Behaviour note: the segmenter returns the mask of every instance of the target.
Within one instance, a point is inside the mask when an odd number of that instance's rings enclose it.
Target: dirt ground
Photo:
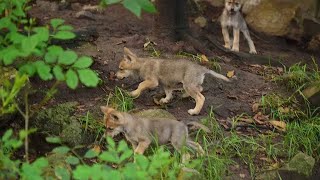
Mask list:
[[[82,113],[89,111],[99,113],[99,106],[105,104],[108,94],[117,86],[121,87],[127,90],[132,90],[137,87],[139,80],[130,79],[122,80],[117,80],[112,77],[112,74],[117,71],[119,62],[123,55],[123,47],[127,47],[131,49],[140,56],[149,57],[151,56],[150,52],[144,50],[143,45],[148,37],[157,43],[156,49],[161,51],[161,58],[176,58],[178,44],[168,38],[160,38],[152,34],[153,19],[153,15],[145,14],[139,19],[129,12],[120,6],[111,6],[105,9],[101,12],[95,12],[93,18],[77,18],[76,13],[80,11],[84,4],[75,3],[66,8],[48,8],[49,6],[39,4],[35,4],[29,14],[33,17],[37,17],[39,24],[46,24],[51,18],[63,18],[67,24],[72,25],[79,36],[76,40],[61,45],[76,50],[79,54],[90,56],[94,59],[93,69],[97,71],[104,82],[98,88],[86,88],[82,87],[75,90],[71,90],[64,85],[60,85],[58,93],[50,103],[53,104],[70,101],[76,101],[80,103]],[[271,71],[257,64],[261,64],[261,62],[255,62],[240,58],[220,50],[205,40],[202,42],[211,49],[214,55],[220,59],[221,71],[220,73],[225,74],[229,71],[234,70],[237,79],[230,83],[223,82],[209,76],[205,78],[204,87],[205,104],[199,116],[190,116],[187,112],[187,110],[194,107],[195,103],[192,99],[188,98],[184,99],[179,98],[181,94],[177,93],[171,103],[168,104],[166,109],[170,112],[175,115],[177,119],[183,121],[198,120],[207,116],[212,106],[217,119],[227,119],[243,113],[252,114],[252,105],[260,100],[263,95],[273,92],[278,92],[286,95],[286,90],[267,80],[263,74]],[[289,42],[282,38],[274,37],[268,37],[261,35],[253,35],[252,37],[259,55],[269,57],[276,60],[281,60],[283,64],[289,65],[302,60],[311,61],[311,54],[304,52],[302,48],[295,43]],[[195,18],[190,16],[190,26],[194,34],[201,34],[205,36],[214,36],[222,46],[222,36],[218,24],[210,22],[208,27],[204,29],[198,27],[191,21]],[[151,108],[158,108],[153,101],[153,96],[161,92],[161,88],[144,92],[140,97],[134,100],[134,104],[136,108],[146,109]],[[248,48],[246,43],[242,37],[241,40],[240,51],[248,52]],[[39,91],[50,86],[35,80]],[[275,67],[270,69],[274,72],[280,70]],[[214,16],[214,14],[206,12],[205,14]],[[316,56],[317,61],[319,64],[319,56]],[[41,93],[34,96],[41,96]],[[199,41],[203,40],[199,37]]]

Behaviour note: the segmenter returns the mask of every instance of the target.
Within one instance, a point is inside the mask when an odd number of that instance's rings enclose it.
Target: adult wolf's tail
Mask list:
[[[207,70],[209,71],[206,73],[208,73],[219,79],[229,82],[231,81],[225,76],[221,74],[215,72],[211,70]]]

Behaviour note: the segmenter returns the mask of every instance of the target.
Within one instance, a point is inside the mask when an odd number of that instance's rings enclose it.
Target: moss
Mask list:
[[[76,106],[78,102],[68,102],[66,103],[60,104],[54,107],[43,110],[39,112],[34,121],[32,125],[36,127],[43,132],[46,132],[52,135],[58,135],[62,132],[63,128],[71,122],[71,117],[75,111]]]

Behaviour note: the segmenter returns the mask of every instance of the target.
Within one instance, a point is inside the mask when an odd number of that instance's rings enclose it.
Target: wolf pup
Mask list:
[[[107,134],[109,135],[116,131],[124,133],[126,139],[132,144],[135,153],[139,154],[143,154],[148,147],[151,143],[153,139],[156,139],[160,145],[166,144],[170,142],[176,150],[180,151],[183,146],[186,145],[191,148],[197,151],[201,154],[204,154],[204,151],[201,146],[197,143],[193,141],[188,138],[188,131],[187,126],[183,123],[172,119],[162,118],[152,118],[152,119],[140,117],[124,112],[120,112],[112,108],[105,106],[99,107],[104,114],[104,122],[107,130]]]
[[[131,96],[136,97],[140,95],[142,91],[157,87],[160,82],[163,86],[166,96],[165,98],[160,99],[159,103],[167,103],[171,100],[173,91],[177,90],[177,86],[182,82],[183,88],[186,92],[183,97],[191,96],[196,101],[196,105],[193,109],[189,109],[188,112],[190,115],[194,115],[199,114],[204,104],[205,98],[201,93],[203,89],[201,85],[202,85],[205,75],[206,74],[210,74],[217,78],[221,79],[225,81],[229,81],[229,79],[224,76],[206,68],[197,64],[187,60],[169,60],[149,58],[140,58],[135,54],[128,49],[129,48],[124,48],[124,57],[121,61],[119,65],[119,70],[116,74],[117,78],[122,79],[131,75],[138,74],[144,81],[139,84],[138,88],[130,93]]]
[[[240,31],[243,33],[249,45],[250,50],[249,53],[253,54],[257,54],[254,43],[253,42],[250,36],[248,28],[246,23],[240,11],[241,7],[241,5],[240,0],[225,0],[225,7],[222,14],[220,19],[222,30],[222,32],[225,44],[224,47],[228,49],[231,49],[230,37],[229,36],[228,28],[233,28],[233,40],[232,51],[239,52],[239,47]]]

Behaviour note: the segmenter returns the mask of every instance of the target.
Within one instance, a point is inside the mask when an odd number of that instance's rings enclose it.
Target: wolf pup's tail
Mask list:
[[[209,71],[206,73],[208,73],[219,79],[229,82],[231,81],[225,76],[221,74],[215,72],[211,70],[207,70]]]
[[[191,140],[187,140],[187,142],[186,142],[188,147],[192,148],[193,149],[199,153],[200,155],[204,155],[205,153],[205,152],[199,143],[195,142]]]

